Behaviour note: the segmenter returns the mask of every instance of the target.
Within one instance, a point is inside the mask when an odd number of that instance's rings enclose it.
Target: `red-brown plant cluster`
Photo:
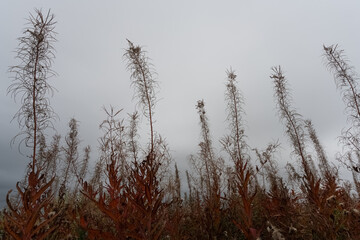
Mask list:
[[[190,156],[191,172],[186,171],[187,187],[182,187],[179,170],[172,160],[166,143],[153,127],[157,83],[148,58],[142,48],[128,41],[129,45],[124,55],[141,112],[150,125],[148,146],[141,146],[138,133],[139,113],[129,114],[127,124],[120,116],[122,110],[104,109],[107,116],[100,126],[104,136],[99,139],[100,155],[93,172],[89,172],[90,147],[86,147],[83,154],[79,153],[78,123],[74,118],[70,120],[64,146],[60,147],[60,136],[55,136],[49,144],[42,131],[52,126],[53,111],[49,105],[48,94],[51,89],[46,80],[52,75],[51,66],[53,56],[54,26],[53,15],[36,11],[36,16],[31,16],[30,23],[33,27],[21,38],[17,56],[21,61],[21,65],[10,68],[15,74],[14,81],[9,90],[13,95],[22,94],[22,105],[16,116],[20,125],[26,146],[32,151],[31,159],[25,179],[16,185],[16,193],[7,195],[7,206],[0,214],[0,239],[212,239],[360,239],[360,150],[360,108],[356,74],[344,59],[343,52],[335,46],[324,47],[324,55],[342,94],[353,126],[342,134],[341,141],[348,151],[339,159],[353,174],[354,183],[341,181],[337,168],[329,161],[310,120],[306,120],[294,110],[288,84],[280,66],[273,68],[272,78],[279,116],[283,123],[296,161],[287,165],[288,178],[281,177],[274,154],[279,144],[271,142],[265,150],[253,149],[247,144],[243,123],[243,99],[238,89],[236,75],[232,69],[227,71],[225,98],[228,114],[227,120],[229,133],[220,140],[223,155],[214,150],[204,100],[199,100],[196,106],[200,121],[200,140],[198,153]],[[315,149],[315,155],[308,150]]]

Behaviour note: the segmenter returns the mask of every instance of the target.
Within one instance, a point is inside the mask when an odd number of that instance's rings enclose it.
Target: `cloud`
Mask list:
[[[97,158],[97,140],[100,134],[98,127],[105,115],[101,110],[102,106],[112,105],[123,109],[124,117],[135,110],[136,102],[132,101],[133,93],[122,56],[127,45],[126,37],[143,46],[158,73],[157,79],[160,83],[159,101],[154,115],[158,132],[167,139],[176,161],[183,161],[185,155],[196,152],[200,131],[195,106],[197,100],[204,98],[208,114],[211,133],[215,143],[226,133],[226,113],[224,108],[225,70],[231,66],[236,70],[240,88],[245,98],[245,108],[246,133],[252,146],[263,148],[270,140],[279,139],[285,143],[284,129],[276,114],[272,84],[269,78],[271,66],[282,64],[293,94],[294,106],[306,118],[311,118],[325,147],[332,153],[341,149],[333,149],[341,128],[346,125],[343,112],[343,106],[330,74],[324,66],[322,60],[322,44],[340,43],[354,66],[360,66],[359,51],[359,34],[353,30],[358,28],[360,2],[329,2],[325,9],[320,2],[308,1],[289,2],[279,1],[230,1],[226,2],[192,1],[179,1],[173,4],[168,1],[130,2],[119,1],[99,2],[82,1],[36,2],[39,7],[28,1],[2,1],[0,5],[0,53],[0,93],[1,115],[0,198],[4,199],[7,189],[12,188],[22,178],[27,159],[8,147],[8,141],[19,132],[16,123],[9,123],[12,116],[20,107],[5,92],[11,81],[6,67],[16,64],[13,52],[17,45],[16,38],[20,36],[24,27],[25,19],[34,7],[51,8],[56,17],[58,37],[54,69],[59,75],[51,80],[52,85],[58,90],[50,102],[61,119],[55,125],[57,130],[63,137],[67,131],[67,122],[73,117],[80,121],[80,137],[84,146],[90,144],[92,148],[92,162]],[[141,125],[142,139],[147,139],[148,127],[144,121]]]

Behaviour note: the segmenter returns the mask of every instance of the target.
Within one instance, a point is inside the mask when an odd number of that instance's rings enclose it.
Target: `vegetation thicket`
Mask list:
[[[280,66],[273,67],[270,78],[273,82],[278,115],[283,124],[296,161],[286,164],[287,180],[279,174],[279,168],[274,154],[279,146],[278,142],[269,143],[264,150],[248,146],[244,123],[244,99],[238,87],[237,76],[233,69],[226,70],[225,95],[228,131],[220,141],[222,154],[214,148],[204,99],[195,103],[199,117],[200,139],[198,152],[189,156],[192,171],[185,171],[187,188],[183,187],[178,168],[171,157],[167,143],[154,127],[158,83],[155,79],[156,72],[143,48],[128,40],[128,46],[124,54],[139,111],[122,118],[122,109],[104,108],[106,117],[100,125],[103,135],[99,140],[99,156],[93,172],[89,171],[90,146],[80,149],[79,124],[75,118],[69,121],[69,129],[62,146],[60,135],[55,135],[49,139],[48,134],[57,116],[49,103],[53,91],[49,80],[56,75],[52,69],[54,56],[55,30],[56,23],[53,14],[36,9],[34,15],[30,15],[26,29],[19,39],[16,58],[20,63],[10,68],[14,79],[7,91],[16,99],[20,99],[20,107],[15,116],[21,131],[13,140],[19,139],[19,151],[31,150],[25,178],[18,182],[14,193],[10,190],[6,198],[7,206],[0,214],[0,235],[2,239],[190,239],[360,239],[360,95],[357,75],[337,45],[324,47],[324,58],[330,71],[334,74],[336,85],[343,98],[351,127],[343,131],[340,138],[345,150],[337,159],[352,172],[353,184],[340,180],[338,168],[330,162],[319,140],[314,125],[294,109],[288,81]],[[138,131],[141,114],[149,125],[147,144],[142,147]]]

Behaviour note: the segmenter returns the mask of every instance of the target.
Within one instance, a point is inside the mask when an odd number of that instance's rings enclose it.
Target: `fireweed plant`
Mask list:
[[[13,194],[10,190],[6,198],[7,205],[0,213],[0,239],[9,239],[211,239],[360,239],[360,178],[360,134],[360,104],[357,74],[337,45],[323,47],[325,64],[334,75],[336,85],[342,95],[350,126],[341,133],[340,141],[345,151],[337,155],[337,160],[352,172],[353,183],[342,181],[337,166],[331,162],[320,141],[314,124],[295,110],[290,88],[290,82],[279,65],[272,68],[269,81],[273,83],[276,106],[292,151],[293,160],[286,164],[287,176],[281,175],[276,155],[280,142],[269,143],[264,149],[249,146],[245,132],[244,96],[240,90],[241,80],[232,68],[225,72],[225,101],[227,108],[227,131],[219,141],[221,147],[219,151],[214,147],[217,140],[212,137],[205,101],[201,99],[195,103],[200,129],[198,151],[189,157],[191,170],[185,171],[185,180],[172,158],[166,140],[156,131],[155,116],[158,87],[157,74],[145,50],[129,40],[123,56],[126,63],[137,109],[134,113],[124,115],[122,110],[104,106],[105,118],[98,126],[103,135],[99,139],[99,157],[91,170],[91,152],[89,146],[81,148],[80,125],[76,119],[70,119],[68,125],[69,129],[64,138],[57,134],[48,136],[56,115],[50,104],[50,97],[54,91],[49,82],[55,74],[52,69],[54,57],[55,29],[56,22],[53,13],[36,10],[30,17],[16,49],[18,64],[10,68],[13,79],[8,91],[14,99],[20,99],[20,108],[13,118],[18,121],[20,132],[11,142],[19,141],[19,151],[26,152],[30,159],[24,178],[17,183]],[[149,127],[146,135],[141,137],[138,131],[142,115]],[[143,137],[147,140],[144,146],[140,143]]]

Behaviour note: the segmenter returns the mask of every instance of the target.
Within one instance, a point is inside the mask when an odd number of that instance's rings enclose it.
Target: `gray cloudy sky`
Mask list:
[[[246,132],[251,147],[264,148],[268,142],[279,139],[283,147],[277,158],[283,163],[291,160],[288,151],[288,145],[276,113],[272,82],[269,77],[272,66],[281,65],[290,83],[295,107],[306,118],[311,118],[330,157],[341,148],[337,144],[337,137],[345,126],[344,107],[331,75],[326,69],[322,57],[322,45],[338,44],[344,49],[353,66],[360,68],[360,48],[359,41],[360,1],[310,0],[295,1],[283,0],[192,1],[187,0],[175,1],[164,0],[142,1],[137,0],[125,1],[71,1],[67,0],[57,1],[18,1],[2,0],[0,4],[0,108],[0,205],[4,204],[6,192],[22,178],[28,159],[18,153],[16,147],[10,148],[9,142],[19,131],[16,122],[9,123],[20,106],[5,92],[11,81],[7,70],[9,66],[17,64],[14,51],[18,43],[16,38],[21,36],[27,16],[34,8],[51,9],[57,20],[58,42],[54,45],[57,50],[54,69],[59,75],[50,81],[57,90],[51,102],[60,119],[55,125],[59,133],[64,136],[67,130],[67,122],[73,117],[80,121],[80,136],[83,146],[90,144],[92,148],[92,161],[96,160],[97,139],[101,134],[98,127],[105,115],[101,107],[111,105],[123,109],[123,116],[135,110],[135,103],[132,99],[133,92],[122,55],[127,45],[126,38],[144,47],[157,71],[160,84],[159,101],[155,111],[156,130],[167,139],[174,158],[183,169],[187,167],[187,155],[196,152],[199,139],[198,117],[195,108],[196,100],[205,99],[214,143],[226,133],[224,93],[225,70],[231,66],[237,73],[240,88],[245,98]],[[147,126],[145,120],[141,126],[142,138],[147,140]]]

